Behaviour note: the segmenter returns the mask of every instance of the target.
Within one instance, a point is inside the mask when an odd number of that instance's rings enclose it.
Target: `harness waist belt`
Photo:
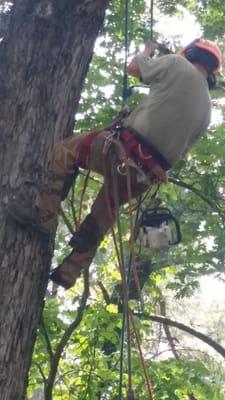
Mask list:
[[[151,172],[152,168],[158,165],[164,170],[168,169],[168,163],[165,167],[165,163],[161,162],[161,158],[158,157],[155,153],[155,152],[150,149],[150,146],[143,145],[133,134],[129,129],[122,129],[120,136],[121,141],[126,145],[126,149],[128,156],[134,159],[134,161],[141,165],[145,170]]]
[[[149,154],[151,154],[157,164],[158,164],[166,171],[170,169],[171,167],[171,165],[166,159],[153,145],[148,142],[147,141],[145,138],[132,128],[128,127],[130,128],[125,129],[124,127],[125,131],[131,132],[130,133],[143,147]]]

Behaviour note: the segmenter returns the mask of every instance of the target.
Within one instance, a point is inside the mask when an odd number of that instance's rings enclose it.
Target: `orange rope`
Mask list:
[[[144,358],[141,347],[140,343],[140,339],[134,322],[133,316],[129,308],[129,301],[128,286],[126,281],[125,274],[117,243],[114,229],[112,228],[112,233],[119,265],[121,276],[121,281],[124,295],[126,311],[128,312],[128,316],[132,323],[133,328],[135,335],[137,344],[139,351],[141,363],[144,373],[148,392],[150,400],[154,400],[153,386],[148,376]],[[133,219],[131,202],[132,198],[131,183],[130,168],[127,161],[126,153],[122,145],[118,140],[112,139],[112,143],[118,147],[120,151],[123,156],[122,158],[124,161],[126,169],[128,198],[131,232],[131,250],[132,270],[134,274],[135,283],[136,283],[140,295],[140,284],[137,272],[136,265],[134,261],[135,253],[134,255],[135,247],[135,240]],[[112,210],[110,202],[109,194],[106,181],[105,183],[105,187],[106,201],[109,213],[113,223],[114,219],[112,215]],[[106,163],[104,157],[104,176],[107,177],[106,170]]]
[[[130,168],[129,166],[127,157],[126,152],[122,144],[118,140],[114,139],[112,139],[112,143],[118,148],[124,162],[126,171],[127,181],[127,188],[128,198],[129,210],[130,226],[131,238],[130,236],[131,250],[131,263],[134,279],[142,306],[143,306],[143,299],[141,293],[140,283],[137,271],[137,269],[135,261],[135,240],[134,227],[132,209],[132,197],[131,181]]]
[[[137,287],[142,305],[143,305],[141,294],[140,283],[137,271],[135,260],[135,236],[133,218],[131,200],[132,202],[132,196],[131,181],[130,168],[128,164],[127,159],[126,152],[123,146],[118,140],[112,139],[112,143],[118,147],[125,165],[126,170],[127,182],[127,188],[128,198],[129,210],[130,222],[131,236],[130,240],[131,244],[131,260],[132,270],[134,275],[135,283]],[[153,386],[148,376],[144,358],[141,347],[140,343],[140,339],[136,328],[133,316],[128,306],[129,317],[130,317],[134,331],[138,348],[139,350],[140,358],[145,377],[148,392],[150,400],[154,400]],[[123,290],[128,294],[128,289],[126,279],[123,286],[122,283]]]
[[[132,390],[132,383],[131,376],[132,378],[131,361],[130,335],[129,312],[129,297],[128,288],[126,280],[124,261],[121,245],[121,240],[120,243],[120,247],[121,253],[120,253],[116,239],[115,232],[113,228],[114,219],[112,213],[112,209],[110,201],[108,186],[107,182],[106,161],[104,156],[103,162],[103,166],[105,179],[105,189],[106,201],[109,214],[111,221],[111,228],[115,247],[118,261],[121,278],[121,282],[123,293],[123,301],[126,318],[127,326],[127,336],[128,358],[128,391],[131,392]],[[117,197],[114,200],[116,204],[114,206],[116,210],[119,208],[118,200],[118,194],[114,193],[114,197]],[[112,173],[113,175],[113,170]]]
[[[103,164],[104,182],[104,194],[105,192],[106,205],[108,210],[109,216],[111,220],[111,229],[112,235],[117,257],[119,265],[120,268],[121,266],[121,262],[118,245],[117,244],[115,231],[113,227],[115,218],[114,219],[113,214],[111,204],[108,187],[107,177],[106,158],[107,157],[103,157]]]

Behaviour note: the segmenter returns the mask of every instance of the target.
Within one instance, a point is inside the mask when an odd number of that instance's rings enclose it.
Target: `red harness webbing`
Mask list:
[[[77,157],[77,162],[78,166],[82,168],[86,168],[86,162],[87,158],[89,155],[90,151],[90,147],[92,143],[95,139],[96,137],[99,133],[99,131],[94,131],[89,134],[85,136],[81,143],[79,147],[79,151]]]
[[[149,149],[146,150],[143,146],[133,135],[128,129],[122,129],[120,136],[121,141],[125,144],[126,155],[131,158],[142,167],[143,167],[146,172],[151,172],[153,167],[160,164],[151,153]],[[90,151],[90,147],[92,143],[95,139],[99,133],[99,131],[94,131],[89,134],[85,136],[80,145],[79,149],[79,153],[77,159],[78,166],[82,168],[86,168],[86,160],[89,155]]]
[[[121,138],[124,143],[126,144],[126,150],[128,157],[131,157],[136,162],[142,166],[146,172],[151,172],[153,167],[157,165],[161,166],[160,165],[160,163],[156,161],[151,152],[148,148],[147,151],[143,146],[132,134],[128,129],[124,129],[121,134]]]

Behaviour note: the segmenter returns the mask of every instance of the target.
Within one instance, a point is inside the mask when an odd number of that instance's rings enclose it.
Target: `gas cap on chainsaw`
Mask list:
[[[170,245],[174,245],[178,244],[181,240],[181,233],[179,223],[177,219],[172,215],[171,211],[167,208],[160,207],[156,207],[143,211],[140,219],[138,224],[140,240],[144,247],[147,247],[153,249],[160,249],[169,247]]]

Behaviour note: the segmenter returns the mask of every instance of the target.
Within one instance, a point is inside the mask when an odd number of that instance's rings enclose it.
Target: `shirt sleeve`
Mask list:
[[[154,81],[163,79],[167,72],[170,64],[168,56],[163,56],[159,58],[155,59],[152,59],[138,54],[137,59],[140,69],[141,81],[146,84],[150,84]]]

